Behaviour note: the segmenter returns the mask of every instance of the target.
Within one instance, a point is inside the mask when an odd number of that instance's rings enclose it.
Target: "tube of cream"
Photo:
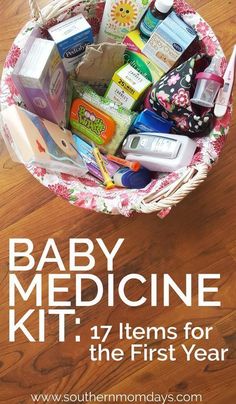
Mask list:
[[[220,118],[224,116],[227,110],[227,108],[232,90],[234,79],[235,70],[236,58],[236,46],[235,44],[231,57],[224,75],[224,86],[220,89],[215,103],[214,114],[217,118]]]

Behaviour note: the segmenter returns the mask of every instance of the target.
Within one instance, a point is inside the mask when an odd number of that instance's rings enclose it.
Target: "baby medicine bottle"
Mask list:
[[[200,106],[208,108],[212,108],[214,106],[214,102],[218,92],[223,85],[224,81],[220,73],[220,68],[221,60],[219,56],[214,56],[209,66],[205,70],[205,71],[197,74],[196,77],[197,83],[195,91],[191,102]]]
[[[147,38],[149,38],[156,27],[166,18],[170,11],[173,6],[173,0],[156,0],[155,2],[151,4],[146,13],[140,24],[140,28],[141,34]]]

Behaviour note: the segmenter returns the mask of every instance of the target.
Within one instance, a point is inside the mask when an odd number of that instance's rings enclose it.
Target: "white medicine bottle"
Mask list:
[[[141,33],[144,37],[149,38],[154,30],[167,16],[170,12],[172,7],[173,7],[173,0],[156,0],[155,2],[151,4],[146,13],[140,24],[140,29]]]

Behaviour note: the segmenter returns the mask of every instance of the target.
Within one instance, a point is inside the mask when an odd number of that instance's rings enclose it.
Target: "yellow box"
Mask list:
[[[126,108],[131,109],[136,106],[138,101],[140,101],[146,90],[152,83],[139,72],[133,68],[130,64],[126,64],[116,71],[109,86],[105,96],[120,105]]]

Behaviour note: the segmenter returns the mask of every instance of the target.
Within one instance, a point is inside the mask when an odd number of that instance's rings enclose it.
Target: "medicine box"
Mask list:
[[[106,97],[112,100],[118,104],[128,109],[131,109],[136,106],[137,103],[141,98],[146,90],[152,83],[148,80],[141,74],[133,68],[130,64],[126,64],[116,71],[114,75],[106,93]]]
[[[28,165],[39,166],[51,171],[67,173],[76,176],[83,176],[87,171],[86,166],[79,154],[76,152],[72,134],[69,130],[62,129],[50,121],[43,119],[32,113],[15,105],[13,105],[1,111],[2,127],[2,135],[8,149],[13,160]]]
[[[146,56],[141,53],[134,52],[127,49],[125,52],[124,57],[125,62],[130,64],[133,68],[139,72],[150,81],[153,83],[155,83],[160,80],[163,75],[164,75],[164,71],[159,68],[159,67],[149,60]]]
[[[127,50],[128,49],[135,52],[141,53],[146,43],[146,42],[141,35],[139,29],[137,29],[128,33],[125,37],[123,41],[123,43],[127,46]]]
[[[154,83],[160,80],[160,78],[164,75],[164,71],[161,69],[142,53],[144,47],[146,42],[142,38],[138,29],[132,31],[125,36],[123,43],[127,46],[124,56],[126,64],[128,63],[148,79]]]
[[[197,36],[195,31],[179,17],[177,16],[175,12],[171,12],[165,19],[162,23],[158,25],[145,45],[143,49],[143,53],[154,63],[165,72],[169,71],[184,52],[187,49]]]
[[[86,46],[93,43],[93,38],[92,29],[90,25],[81,13],[80,15],[75,16],[54,26],[48,30],[51,37],[57,45],[59,52],[64,64],[66,71],[69,72],[73,71],[77,66],[79,62],[85,51]]]
[[[66,104],[66,83],[67,75],[60,56],[54,42],[40,38],[33,38],[27,45],[17,63],[12,75],[14,83],[28,109],[39,116],[57,124],[60,126],[65,126]]]

